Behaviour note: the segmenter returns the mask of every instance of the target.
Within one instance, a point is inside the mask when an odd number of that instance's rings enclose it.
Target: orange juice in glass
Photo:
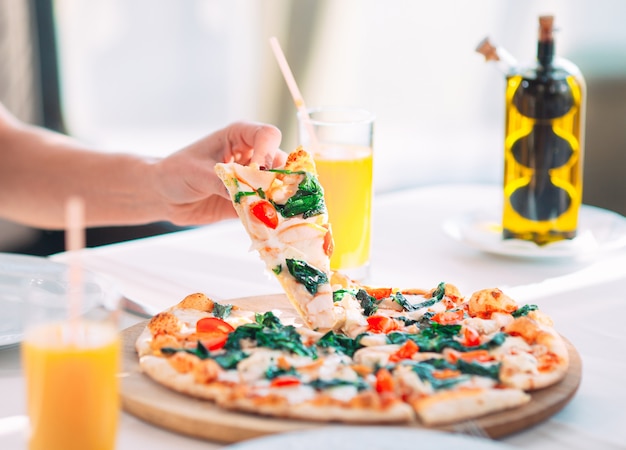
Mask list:
[[[373,149],[372,145],[374,117],[370,112],[361,109],[333,107],[325,107],[308,110],[310,125],[305,124],[306,118],[299,114],[299,130],[300,144],[314,156],[320,182],[323,188],[335,245],[331,261],[331,268],[358,280],[365,280],[369,272],[373,183]],[[308,135],[311,128],[315,134],[314,140]]]
[[[40,286],[35,286],[36,293],[27,300],[31,315],[36,317],[27,324],[22,345],[22,361],[26,382],[27,409],[30,422],[29,450],[91,450],[114,450],[119,409],[119,392],[120,342],[113,311],[99,305],[82,309],[88,311],[79,317],[69,317],[67,302],[63,304],[64,296],[57,291],[50,292]]]

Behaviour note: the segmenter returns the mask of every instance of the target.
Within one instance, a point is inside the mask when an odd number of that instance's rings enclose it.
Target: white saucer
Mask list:
[[[64,264],[52,261],[46,258],[27,255],[4,253],[0,253],[0,316],[0,349],[12,346],[22,341],[24,329],[26,310],[26,292],[35,282],[38,288],[58,293],[58,289],[64,289],[67,285],[69,266]],[[84,274],[85,289],[83,301],[84,311],[108,300],[117,293],[111,282],[86,270]]]
[[[502,239],[500,217],[496,215],[498,211],[475,211],[444,221],[443,228],[448,236],[469,246],[488,253],[524,258],[554,259],[563,258],[586,258],[626,246],[626,218],[614,212],[591,206],[583,205],[580,210],[577,237],[570,240],[564,240],[542,246],[537,245],[531,242],[514,239]]]
[[[501,442],[459,434],[455,434],[436,431],[385,426],[360,427],[356,426],[332,426],[310,430],[284,433],[245,441],[226,447],[229,450],[266,450],[287,449],[310,450],[343,450],[347,449],[374,450],[388,449],[393,450],[413,450],[423,448],[442,450],[455,450],[465,448],[475,450],[487,450],[510,449],[511,447]]]

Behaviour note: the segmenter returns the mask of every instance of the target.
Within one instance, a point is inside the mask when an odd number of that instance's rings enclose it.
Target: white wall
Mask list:
[[[495,68],[484,63],[474,49],[486,34],[524,62],[534,59],[539,14],[556,14],[558,54],[573,59],[588,77],[626,76],[626,29],[623,25],[626,2],[618,0],[442,0],[316,0],[322,18],[309,42],[310,72],[294,71],[308,105],[349,104],[368,108],[377,115],[376,142],[376,189],[382,191],[420,184],[456,181],[499,182],[501,175],[504,78]],[[269,48],[268,38],[276,34],[286,48],[290,40],[288,12],[305,0],[57,0],[66,114],[71,133],[104,147],[133,150],[144,153],[166,154],[213,129],[238,119],[273,121],[277,110],[287,110],[293,119],[282,124],[285,151],[295,147],[295,107],[278,94],[286,89]]]

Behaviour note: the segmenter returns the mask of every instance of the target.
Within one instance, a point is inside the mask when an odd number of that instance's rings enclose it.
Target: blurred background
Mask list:
[[[377,115],[375,135],[375,190],[377,194],[426,184],[468,182],[500,184],[502,177],[505,76],[474,50],[486,35],[524,63],[535,60],[538,15],[555,14],[557,54],[579,65],[588,86],[584,190],[583,202],[626,214],[626,26],[626,2],[619,0],[441,0],[435,1],[379,0],[0,0],[0,101],[23,120],[71,134],[105,151],[125,151],[164,156],[231,122],[241,119],[273,123],[283,131],[283,150],[291,151],[297,145],[295,107],[267,41],[272,36],[278,37],[308,106],[351,105],[369,109]],[[31,229],[0,221],[0,250],[47,254],[63,250],[62,233]],[[176,230],[170,224],[151,224],[140,227],[122,227],[88,230],[88,246]]]

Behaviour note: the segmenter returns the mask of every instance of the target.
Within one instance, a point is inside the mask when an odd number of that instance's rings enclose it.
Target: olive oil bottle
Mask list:
[[[539,20],[539,35],[537,51],[537,61],[532,66],[519,68],[516,73],[507,74],[505,98],[504,199],[502,222],[503,238],[532,241],[539,245],[576,237],[578,223],[578,215],[582,199],[585,98],[585,82],[578,68],[570,62],[555,57],[552,16],[541,16]]]

